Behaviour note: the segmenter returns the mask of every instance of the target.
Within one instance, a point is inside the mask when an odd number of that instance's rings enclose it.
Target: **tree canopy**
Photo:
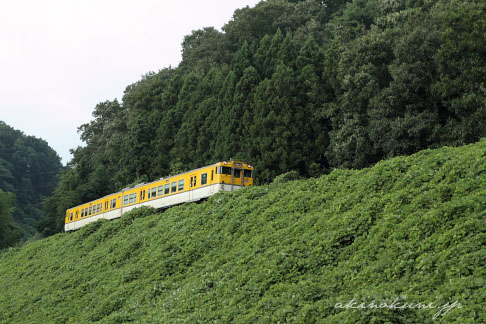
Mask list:
[[[94,121],[79,127],[80,135],[86,146],[77,148],[53,196],[45,205],[53,226],[43,226],[46,234],[61,230],[65,209],[72,206],[118,190],[131,183],[149,180],[230,158],[240,159],[255,166],[257,183],[269,182],[277,175],[294,169],[302,176],[314,176],[339,167],[362,168],[388,157],[410,154],[426,148],[471,143],[486,135],[486,5],[484,1],[432,0],[409,1],[365,0],[296,1],[268,0],[249,8],[238,9],[221,32],[209,27],[200,29],[185,37],[182,44],[182,61],[178,67],[148,73],[139,81],[127,87],[122,101],[107,101],[97,105],[93,113]]]
[[[0,121],[0,215],[0,230],[1,234],[0,243],[4,246],[14,242],[19,238],[26,238],[36,233],[36,226],[40,219],[44,217],[42,201],[47,197],[51,195],[57,185],[61,168],[60,159],[57,154],[44,140],[28,136]]]

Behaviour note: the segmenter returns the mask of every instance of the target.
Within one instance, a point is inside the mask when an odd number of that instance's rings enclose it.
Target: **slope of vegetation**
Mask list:
[[[335,170],[328,175],[306,180],[290,180],[292,175],[278,177],[273,183],[214,196],[202,204],[186,204],[155,215],[151,209],[138,209],[115,221],[99,221],[70,234],[57,234],[48,238],[4,251],[0,256],[0,323],[340,323],[484,323],[486,294],[486,139],[476,144],[460,147],[422,151],[409,157],[396,157],[363,170]],[[433,318],[440,309],[340,309],[335,305],[353,300],[363,302],[388,302],[431,303],[440,306],[457,301],[461,306]]]
[[[51,195],[58,183],[62,165],[56,152],[43,140],[32,136],[28,136],[0,121],[0,248],[13,244],[20,238],[28,238],[36,233],[36,225],[44,215],[42,200]]]
[[[177,68],[148,73],[139,81],[127,87],[123,99],[99,103],[94,109],[92,121],[79,127],[81,137],[87,146],[75,149],[74,157],[47,207],[49,218],[43,231],[48,234],[60,231],[65,209],[116,191],[131,183],[145,181],[231,158],[243,160],[257,167],[257,183],[268,183],[277,175],[294,169],[304,176],[316,176],[338,167],[363,168],[389,157],[411,154],[423,149],[471,143],[486,135],[486,2],[482,0],[267,0],[251,8],[238,9],[221,32],[209,27],[200,29],[185,37],[182,44],[182,61]]]

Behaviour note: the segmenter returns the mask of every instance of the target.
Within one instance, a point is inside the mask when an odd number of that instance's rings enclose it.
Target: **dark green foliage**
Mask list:
[[[303,14],[299,15],[295,9],[296,5],[283,0],[273,0],[271,1],[262,1],[254,8],[248,7],[236,10],[231,21],[226,24],[223,29],[233,50],[239,49],[244,43],[253,44],[257,43],[266,35],[272,35],[279,29],[285,32],[289,31],[293,31],[300,26],[304,24],[307,20],[312,18],[308,15]]]
[[[327,175],[306,180],[281,181],[295,172],[276,178],[277,185],[254,186],[231,193],[220,193],[201,204],[185,204],[158,214],[148,209],[135,209],[120,220],[94,222],[73,233],[60,234],[0,253],[0,323],[337,323],[425,323],[482,323],[486,321],[484,306],[486,268],[486,139],[476,144],[463,147],[422,151],[410,157],[399,157],[380,162],[372,168],[352,171],[336,169]],[[463,306],[433,320],[438,309],[343,309],[334,307],[338,303],[346,304],[353,299],[360,302],[386,302],[433,303],[439,306],[457,301]]]
[[[277,176],[273,179],[272,184],[276,185],[290,181],[297,180],[300,178],[299,174],[298,172],[294,170],[295,171],[289,171],[283,174]]]
[[[6,215],[12,216],[13,224],[9,221],[0,223],[0,231],[15,233],[14,237],[26,239],[36,233],[36,225],[44,215],[42,208],[42,201],[52,194],[57,184],[62,165],[56,153],[44,140],[25,135],[20,131],[13,129],[0,120],[0,191],[4,191],[2,212]],[[10,244],[16,240],[9,240]]]
[[[476,141],[486,130],[486,5],[485,1],[472,2],[452,1],[438,16],[441,20],[440,46],[436,58],[440,77],[434,88],[442,100],[441,102],[444,107],[444,114],[451,116],[447,121],[447,140],[455,144],[461,144]]]
[[[10,246],[17,242],[19,235],[19,230],[13,222],[12,223],[13,206],[12,204],[15,197],[13,194],[3,192],[0,188],[0,249]]]
[[[386,87],[382,87],[381,92],[373,98],[369,105],[370,125],[370,137],[376,147],[387,156],[412,153],[440,142],[441,133],[445,133],[441,123],[440,110],[441,106],[436,97],[432,94],[431,86],[437,79],[438,74],[433,59],[439,43],[437,28],[421,14],[418,14],[401,27],[394,28],[393,35],[396,40],[393,49],[393,60],[388,67],[390,80]]]
[[[182,64],[178,67],[190,71],[195,71],[201,73],[206,73],[213,67],[219,67],[231,64],[232,55],[228,48],[227,39],[224,35],[216,30],[212,27],[207,27],[199,30],[193,31],[191,35],[185,36],[182,45]]]

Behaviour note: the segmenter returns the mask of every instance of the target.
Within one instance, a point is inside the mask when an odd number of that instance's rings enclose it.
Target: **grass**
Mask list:
[[[269,185],[246,188],[232,193],[218,194],[202,204],[186,204],[155,215],[151,209],[136,210],[115,221],[99,221],[70,234],[60,234],[0,252],[0,323],[340,323],[486,323],[484,307],[486,298],[486,139],[478,143],[462,147],[422,151],[410,157],[398,157],[364,170],[337,170],[319,178],[297,180],[284,176]],[[361,309],[338,308],[351,302],[364,303],[433,303],[434,309],[368,307]],[[434,318],[442,306],[456,301],[461,304],[444,314],[446,308]]]

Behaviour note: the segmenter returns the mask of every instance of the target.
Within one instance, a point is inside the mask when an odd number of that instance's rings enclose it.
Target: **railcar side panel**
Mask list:
[[[220,191],[231,191],[253,185],[253,167],[241,162],[232,161],[228,162],[221,162],[208,166],[145,184],[140,184],[136,186],[72,208],[66,211],[65,226],[65,231],[70,231],[78,229],[87,224],[103,218],[108,219],[119,218],[123,214],[137,207],[149,206],[159,209],[187,202],[197,201],[208,197]]]

